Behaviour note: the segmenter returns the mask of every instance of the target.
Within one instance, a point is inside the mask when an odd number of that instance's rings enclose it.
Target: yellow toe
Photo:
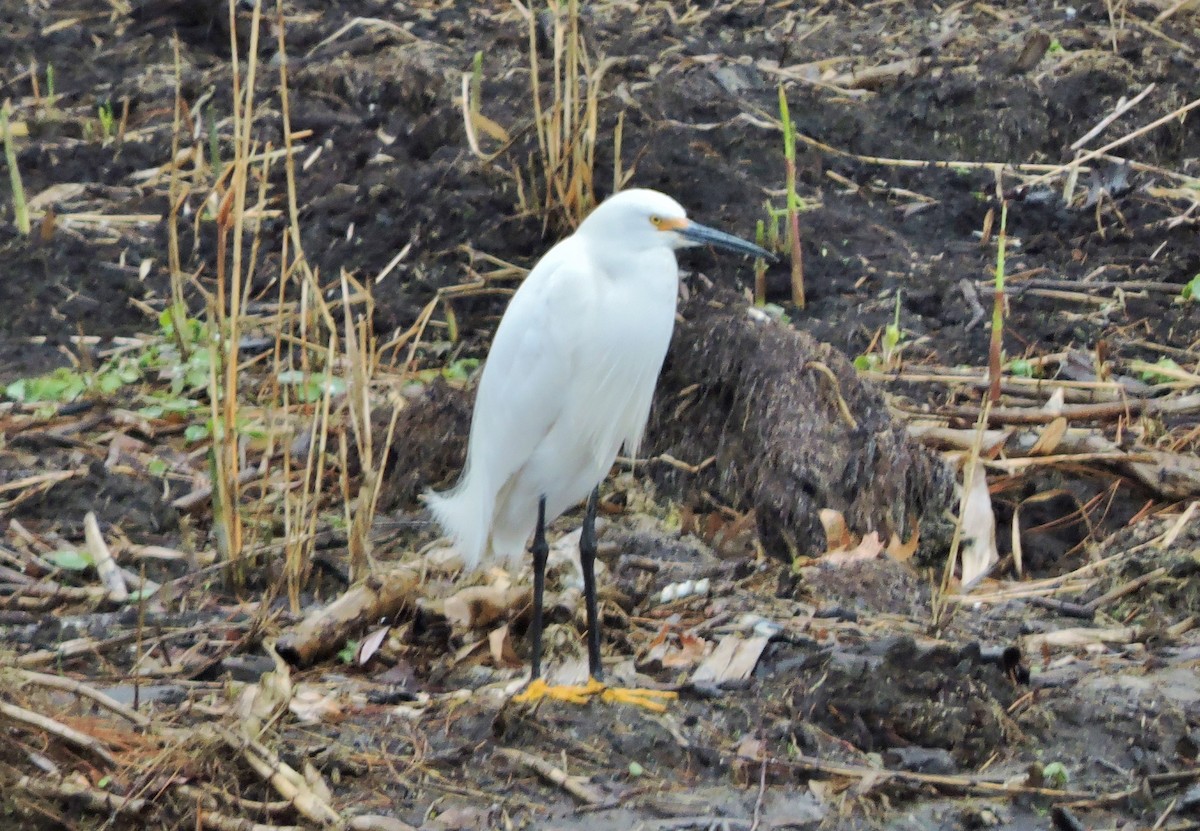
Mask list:
[[[537,703],[543,699],[548,698],[574,704],[581,705],[588,703],[596,694],[601,692],[605,689],[603,685],[591,678],[587,685],[548,685],[542,677],[532,680],[525,690],[512,698],[516,703]]]
[[[665,702],[677,699],[679,694],[673,691],[649,689],[607,687],[603,691],[600,699],[608,703],[617,703],[628,704],[655,712],[664,712],[668,709]]]

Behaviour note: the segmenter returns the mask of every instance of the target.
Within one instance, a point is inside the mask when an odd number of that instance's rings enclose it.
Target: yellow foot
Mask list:
[[[678,699],[678,692],[652,689],[605,687],[600,698],[607,703],[620,703],[634,705],[655,712],[664,712],[668,709],[664,702]]]
[[[665,702],[679,698],[677,692],[649,689],[609,687],[591,677],[586,685],[549,685],[541,678],[536,678],[522,692],[513,697],[513,701],[520,703],[536,703],[546,698],[582,705],[587,703],[597,696],[606,703],[634,705],[655,712],[665,712],[667,708]]]
[[[594,679],[590,679],[587,685],[564,685],[550,686],[541,678],[536,678],[522,692],[513,697],[513,701],[520,703],[536,703],[545,698],[549,698],[580,705],[588,703],[592,697],[606,689],[604,685]]]

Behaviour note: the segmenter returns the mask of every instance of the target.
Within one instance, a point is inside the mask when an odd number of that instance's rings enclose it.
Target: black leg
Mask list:
[[[541,663],[543,624],[543,608],[545,581],[545,573],[549,550],[545,535],[545,497],[541,497],[539,501],[537,526],[531,550],[534,569],[534,589],[532,635],[531,681],[541,677]]]
[[[597,549],[595,526],[597,506],[599,496],[597,487],[589,496],[580,538],[580,562],[583,573],[587,623],[589,670],[591,677],[598,681],[603,681],[603,671],[600,652],[600,624],[598,615],[594,566]]]

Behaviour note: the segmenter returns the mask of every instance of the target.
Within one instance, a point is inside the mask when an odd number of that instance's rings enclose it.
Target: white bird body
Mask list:
[[[607,688],[603,683],[599,611],[594,570],[596,555],[595,522],[599,486],[623,445],[630,456],[636,454],[650,410],[654,388],[673,330],[679,284],[675,249],[704,243],[766,258],[773,256],[759,247],[691,221],[677,201],[653,190],[629,190],[613,196],[589,215],[574,234],[553,247],[536,265],[509,303],[498,328],[478,387],[464,473],[455,488],[424,496],[438,522],[454,542],[468,570],[493,560],[516,561],[533,534],[533,615],[531,625],[531,683],[517,699],[532,702],[548,696],[580,704],[595,695],[662,711],[674,691]],[[578,548],[587,618],[589,684],[550,688],[541,677],[545,571],[549,552],[544,525],[589,496]]]
[[[628,455],[635,455],[648,418],[654,389],[672,335],[678,291],[678,267],[673,249],[689,243],[666,244],[647,219],[686,223],[684,209],[668,197],[651,191],[625,191],[602,205],[571,236],[554,246],[535,266],[513,297],[499,325],[479,383],[464,474],[452,491],[425,496],[436,519],[454,541],[468,570],[495,559],[512,562],[521,557],[536,525],[539,499],[545,498],[546,523],[585,499],[609,471],[622,445]],[[632,218],[627,202],[644,206]]]

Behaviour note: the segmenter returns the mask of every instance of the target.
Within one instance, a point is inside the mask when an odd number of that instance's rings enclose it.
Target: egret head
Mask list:
[[[644,251],[659,248],[676,249],[706,245],[773,260],[775,256],[758,246],[721,231],[700,224],[688,219],[685,209],[674,199],[657,191],[646,189],[631,189],[613,195],[593,211],[580,226],[579,231],[606,246],[616,246],[628,252]]]

